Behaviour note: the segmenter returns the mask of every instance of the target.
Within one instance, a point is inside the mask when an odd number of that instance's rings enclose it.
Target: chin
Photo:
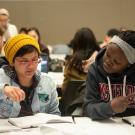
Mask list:
[[[35,75],[34,74],[30,74],[26,73],[25,76],[27,78],[31,78]]]

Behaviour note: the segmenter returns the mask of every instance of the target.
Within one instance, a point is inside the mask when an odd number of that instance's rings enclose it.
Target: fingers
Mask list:
[[[121,103],[123,107],[123,108],[127,108],[128,107],[130,103],[130,99],[134,97],[135,97],[135,93],[132,93],[130,94],[125,97],[121,98]]]
[[[88,60],[82,60],[82,65],[86,65],[88,62]]]
[[[18,93],[16,91],[12,91],[11,95],[12,94],[11,98],[12,96],[12,100],[17,101],[21,100],[19,98],[19,97]]]
[[[12,100],[15,101],[14,94],[13,93],[9,93],[7,96]]]
[[[16,96],[15,95],[16,101],[21,101],[25,99],[25,94],[23,90],[18,88],[17,87],[15,91],[14,92],[14,93]]]
[[[128,99],[135,97],[135,93],[132,93],[126,96],[121,96],[114,98],[111,102],[111,106],[114,112],[119,113],[120,113],[126,110],[130,104],[130,100]]]
[[[111,106],[114,112],[119,113],[121,113],[126,110],[129,105],[129,101],[128,98],[123,96],[121,96],[114,98],[111,102]]]
[[[85,73],[86,72],[87,74],[89,66],[94,62],[94,59],[90,59],[88,60],[83,60],[82,63],[82,67]]]
[[[25,99],[25,92],[21,89],[17,87],[11,86],[7,86],[4,90],[5,95],[6,95],[14,101],[20,102],[21,101]]]
[[[129,105],[128,102],[123,102],[122,105],[123,109],[126,109],[128,106]]]
[[[82,68],[84,72],[88,72],[88,64],[87,60],[83,60],[82,63]]]
[[[132,93],[126,96],[128,99],[132,97],[135,97],[135,92]]]

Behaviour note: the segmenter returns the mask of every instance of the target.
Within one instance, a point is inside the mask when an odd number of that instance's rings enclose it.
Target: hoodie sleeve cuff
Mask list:
[[[112,116],[116,114],[112,109],[111,105],[111,101],[106,104],[106,108],[103,109],[106,110],[107,110],[107,114],[112,115]]]

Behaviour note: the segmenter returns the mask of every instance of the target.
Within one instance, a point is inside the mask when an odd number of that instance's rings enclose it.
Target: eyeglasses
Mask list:
[[[27,65],[31,64],[36,65],[40,63],[41,61],[41,59],[39,57],[38,59],[28,60],[20,60],[16,59],[17,62],[21,65],[27,66]]]

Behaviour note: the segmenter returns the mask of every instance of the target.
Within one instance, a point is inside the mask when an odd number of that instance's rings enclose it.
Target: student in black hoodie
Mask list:
[[[100,51],[96,58],[96,60],[90,67],[88,73],[86,84],[86,91],[84,103],[84,111],[87,116],[90,117],[95,120],[107,119],[113,116],[117,116],[121,117],[135,115],[135,102],[134,98],[135,94],[135,31],[128,30],[128,31],[121,32],[118,36],[114,36],[111,40],[108,46],[104,49]]]

